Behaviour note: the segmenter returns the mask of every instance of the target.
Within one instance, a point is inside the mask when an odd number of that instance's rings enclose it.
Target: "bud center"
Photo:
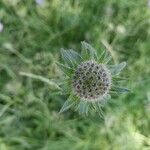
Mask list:
[[[74,92],[80,97],[86,100],[91,101],[95,99],[95,100],[101,98],[106,94],[108,93],[111,85],[111,75],[109,71],[106,67],[106,66],[102,64],[98,64],[97,62],[93,61],[87,61],[82,63],[81,63],[77,68],[74,74],[72,82]]]

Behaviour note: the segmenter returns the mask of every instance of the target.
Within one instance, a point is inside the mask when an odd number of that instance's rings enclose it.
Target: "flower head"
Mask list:
[[[46,0],[37,0],[35,1],[37,5],[43,5],[45,1]]]
[[[3,25],[4,24],[0,22],[0,32],[2,32],[4,27]]]
[[[95,101],[99,101],[108,93],[111,86],[111,75],[109,71],[104,64],[99,64],[95,61],[90,60],[88,61],[82,62],[77,68],[73,76],[72,82],[74,93],[82,99],[90,102]]]
[[[122,69],[126,66],[125,62],[116,65],[112,65],[110,62],[111,62],[111,57],[105,50],[101,56],[99,56],[96,50],[89,44],[85,42],[81,42],[82,46],[82,50],[81,54],[80,54],[73,50],[67,50],[61,49],[61,52],[64,64],[62,64],[58,63],[58,64],[64,73],[65,80],[63,80],[62,87],[63,93],[70,95],[68,99],[64,104],[60,112],[62,112],[72,107],[75,107],[75,110],[79,110],[80,113],[84,113],[89,114],[87,113],[93,110],[98,111],[104,102],[111,98],[111,93],[114,92],[125,92],[129,90],[125,89],[127,88],[119,87],[118,82],[121,78],[120,79],[119,75]]]
[[[147,4],[150,9],[150,0],[148,0]]]

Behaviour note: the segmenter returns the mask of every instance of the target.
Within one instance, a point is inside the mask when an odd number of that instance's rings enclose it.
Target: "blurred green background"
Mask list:
[[[150,1],[148,5],[147,0],[53,0],[0,0],[0,22],[1,26],[0,37],[0,150],[72,150],[150,150]],[[61,115],[58,113],[60,109],[67,97],[57,95],[56,91],[50,86],[40,81],[19,75],[20,72],[29,72],[49,79],[58,78],[63,76],[55,64],[56,61],[60,61],[60,48],[71,48],[80,51],[80,42],[84,40],[88,42],[99,51],[105,49],[111,51],[116,62],[127,61],[127,67],[122,75],[128,78],[126,84],[132,91],[128,94],[119,95],[107,103],[103,109],[103,117],[83,117],[73,110],[68,111]]]

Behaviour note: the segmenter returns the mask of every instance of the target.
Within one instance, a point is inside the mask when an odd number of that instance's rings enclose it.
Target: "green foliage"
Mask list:
[[[150,45],[150,10],[147,4],[147,0],[93,0],[95,1],[86,0],[82,1],[78,0],[46,0],[42,6],[37,5],[34,0],[0,0],[0,20],[3,24],[4,28],[0,35],[0,150],[64,150],[68,149],[75,150],[106,150],[110,149],[119,150],[137,150],[150,149],[150,81],[149,77],[150,73],[150,53],[149,49]],[[113,82],[121,82],[125,87],[129,87],[133,91],[128,94],[118,94],[112,91],[112,99],[107,101],[103,101],[104,107],[97,107],[100,105],[91,104],[85,109],[81,103],[76,109],[71,109],[60,114],[59,112],[69,95],[66,95],[70,89],[67,88],[70,83],[69,78],[66,83],[59,79],[64,76],[58,67],[57,62],[62,63],[60,56],[60,47],[66,49],[70,48],[80,52],[80,41],[84,40],[91,44],[97,51],[98,58],[101,64],[105,58],[111,68],[114,63],[127,61],[127,67],[122,73],[113,78]],[[87,112],[87,108],[93,110],[93,114],[98,113],[94,115],[81,116],[75,111]],[[64,93],[56,88],[53,88],[53,83],[61,87],[66,84]],[[67,71],[68,75],[74,70],[71,66]],[[112,55],[111,60],[107,53]],[[105,49],[106,53],[102,54]],[[98,108],[102,109],[97,112]],[[21,72],[25,74],[21,76]]]

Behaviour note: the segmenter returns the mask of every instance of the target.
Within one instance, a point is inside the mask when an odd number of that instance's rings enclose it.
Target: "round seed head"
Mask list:
[[[109,71],[105,65],[103,64],[99,64],[95,61],[89,60],[91,61],[86,61],[80,64],[77,68],[73,76],[72,82],[73,90],[77,96],[78,96],[82,99],[87,101],[91,101],[91,102],[99,100],[103,98],[109,92],[111,85],[111,75]]]

